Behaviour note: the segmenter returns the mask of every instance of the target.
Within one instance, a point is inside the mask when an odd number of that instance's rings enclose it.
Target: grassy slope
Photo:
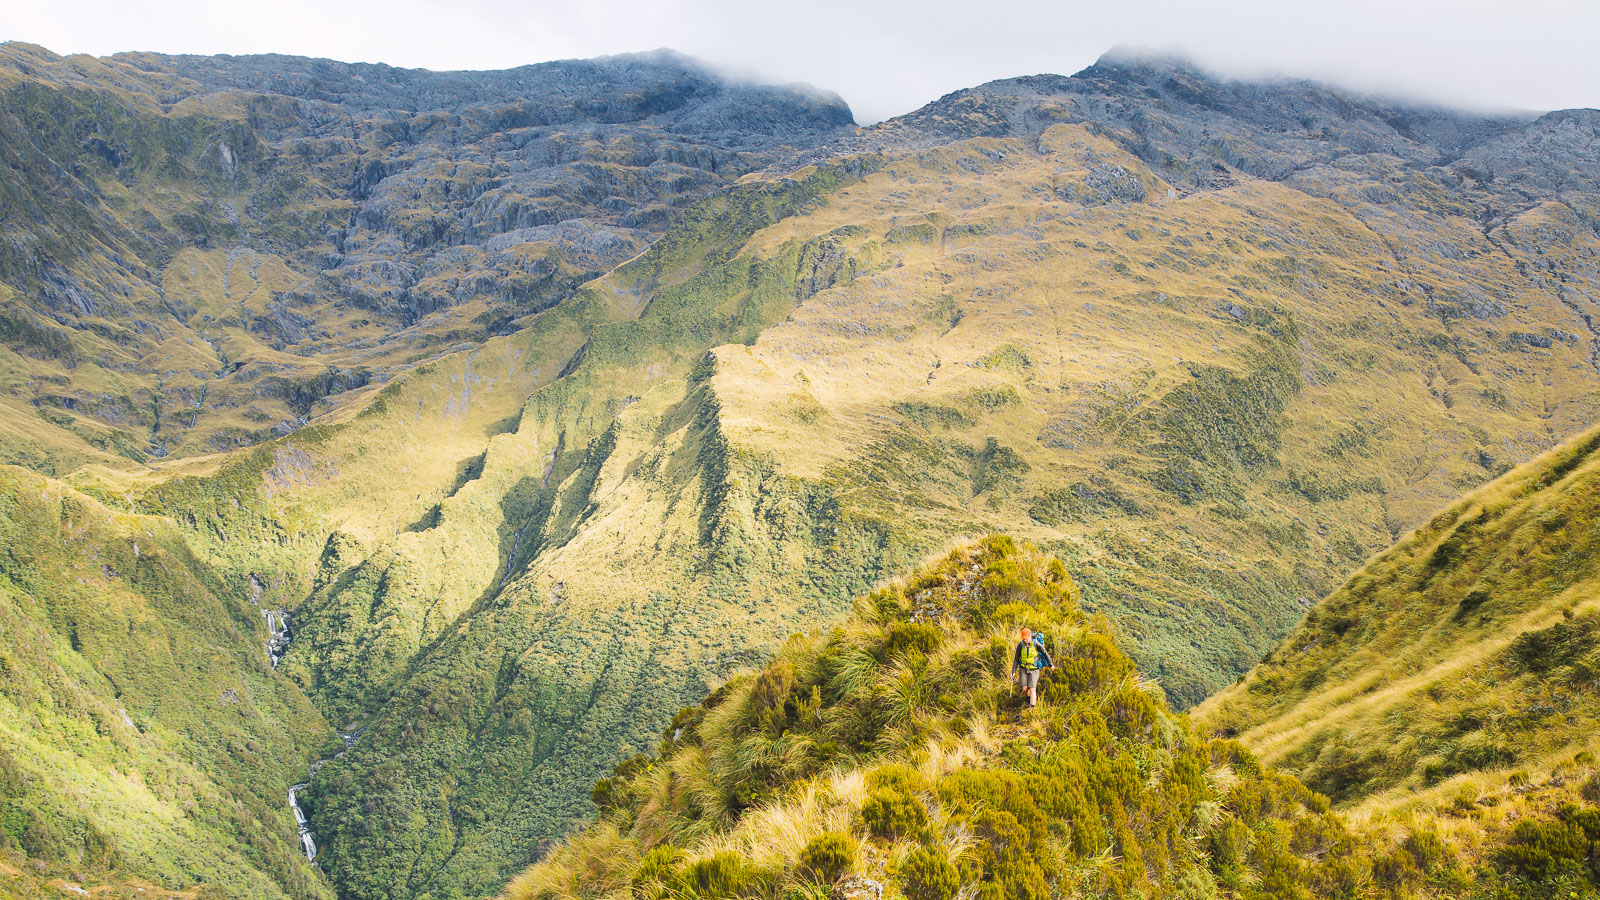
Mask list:
[[[201,555],[233,579],[260,574],[271,599],[292,607],[309,594],[287,669],[340,725],[386,710],[354,753],[317,784],[318,828],[331,839],[325,862],[347,890],[371,897],[492,887],[585,809],[583,786],[723,674],[751,663],[795,627],[840,615],[850,594],[949,536],[1003,526],[1047,542],[1072,559],[1096,606],[1119,616],[1134,654],[1186,703],[1248,665],[1333,578],[1464,488],[1549,445],[1593,417],[1596,375],[1582,348],[1562,340],[1540,349],[1509,335],[1584,331],[1547,273],[1587,266],[1590,239],[1552,205],[1484,231],[1450,202],[1377,220],[1353,198],[1322,199],[1257,180],[1168,202],[1162,183],[1113,143],[1069,125],[1033,141],[974,140],[907,156],[822,203],[766,210],[715,197],[647,255],[531,321],[531,328],[415,370],[315,427],[246,453],[163,464],[148,472],[88,471],[73,480],[99,496],[175,516]],[[163,283],[202,316],[256,309],[281,260],[186,250]],[[1084,205],[1086,167],[1111,160],[1136,174],[1154,202]],[[1461,318],[1433,300],[1475,292],[1520,299],[1498,319]],[[204,346],[161,348],[188,367],[210,365]],[[721,343],[713,367],[695,364],[703,350]]]
[[[1235,734],[1257,752],[1356,809],[1438,811],[1466,828],[1523,814],[1525,805],[1571,799],[1578,784],[1571,771],[1573,758],[1597,750],[1596,676],[1600,673],[1600,529],[1600,432],[1591,431],[1460,500],[1371,562],[1319,605],[1284,643],[1246,677],[1196,710],[1197,720],[1208,729]]]
[[[795,635],[765,669],[737,677],[673,719],[656,749],[625,762],[594,790],[602,811],[597,823],[562,842],[506,889],[509,900],[873,896],[867,878],[882,885],[885,900],[1134,896],[1203,898],[1594,896],[1593,884],[1571,878],[1531,880],[1508,873],[1504,830],[1473,846],[1444,838],[1429,821],[1351,823],[1292,777],[1268,769],[1238,743],[1199,736],[1119,650],[1105,619],[1079,613],[1076,588],[1062,564],[1002,537],[963,548],[856,602],[856,615],[834,629]],[[1015,629],[1025,623],[1050,635],[1059,669],[1045,675],[1041,708],[1024,710],[1005,678]]]
[[[318,829],[330,838],[325,866],[344,888],[362,897],[492,889],[584,809],[584,786],[679,706],[704,693],[708,677],[751,661],[801,622],[839,610],[851,594],[880,577],[885,538],[872,523],[855,523],[829,509],[825,498],[797,495],[798,511],[765,549],[787,557],[761,570],[744,560],[701,555],[720,546],[718,504],[749,502],[742,461],[730,457],[717,431],[715,401],[696,365],[708,347],[729,339],[747,339],[792,308],[805,247],[791,245],[768,257],[737,252],[751,232],[824,196],[851,176],[830,169],[730,193],[725,207],[679,224],[657,250],[591,286],[581,298],[649,296],[637,319],[595,329],[568,375],[531,396],[515,432],[496,440],[477,475],[416,538],[403,537],[408,580],[383,577],[399,554],[386,547],[336,578],[333,589],[312,599],[311,610],[362,609],[381,583],[384,599],[417,618],[442,586],[471,607],[412,667],[373,728],[349,756],[320,773],[312,799]],[[804,576],[820,606],[771,603],[773,583]],[[478,554],[486,563],[462,568],[463,550]],[[427,559],[448,557],[458,565],[427,568]],[[746,637],[730,641],[724,632],[733,621]]]
[[[242,581],[226,579],[197,559],[170,520],[117,512],[60,483],[7,466],[0,473],[0,621],[7,640],[0,652],[0,841],[6,860],[0,883],[22,893],[59,875],[89,885],[110,883],[132,893],[130,878],[148,879],[170,889],[208,884],[226,896],[268,898],[331,896],[327,883],[302,856],[285,794],[330,731],[296,687],[267,665],[258,611]]]
[[[293,606],[312,589],[318,558],[329,547],[366,547],[398,535],[384,553],[419,565],[423,578],[491,579],[503,568],[493,539],[509,512],[497,508],[493,516],[478,506],[501,499],[471,482],[487,468],[496,475],[533,469],[512,442],[520,408],[532,390],[553,380],[581,347],[596,324],[637,314],[637,300],[588,294],[536,319],[530,328],[410,372],[378,393],[359,415],[304,431],[240,455],[175,461],[146,474],[97,466],[75,474],[77,484],[103,499],[177,517],[190,546],[236,586],[256,575],[265,588],[264,604]],[[304,658],[316,659],[339,676],[366,683],[380,699],[390,687],[385,678],[453,618],[458,609],[422,610],[420,628],[401,632],[394,621],[410,613],[400,602],[370,610],[380,641],[402,649],[347,665],[332,652],[317,656],[315,604],[297,625],[295,652],[281,671],[299,679],[314,696],[322,694],[321,672],[308,672]],[[469,565],[460,543],[442,543],[427,535],[448,517],[452,523],[467,522],[491,536],[480,566]],[[355,623],[340,623],[322,634],[357,645],[366,637]],[[259,620],[240,623],[253,648],[265,638]],[[148,869],[165,884],[183,883],[180,870]],[[287,778],[303,778],[303,758],[288,767]],[[439,548],[436,556],[412,557],[418,546]],[[62,796],[72,796],[77,788],[61,787]],[[348,712],[331,699],[330,710]]]
[[[1499,466],[1553,442],[1591,407],[1594,375],[1579,349],[1562,342],[1545,351],[1507,340],[1504,328],[1534,331],[1573,315],[1556,297],[1531,291],[1509,321],[1441,320],[1392,276],[1415,268],[1339,205],[1263,182],[1175,201],[1082,208],[1039,186],[1074,177],[1074,160],[1113,158],[1157,185],[1137,161],[1079,128],[1055,128],[1035,151],[1019,142],[972,141],[898,160],[808,212],[749,233],[704,231],[729,213],[707,205],[657,252],[593,285],[578,301],[646,304],[639,320],[597,328],[572,371],[526,403],[515,432],[497,437],[467,483],[414,533],[336,558],[308,612],[302,664],[338,719],[353,719],[392,693],[381,673],[407,673],[369,737],[318,785],[318,827],[330,837],[326,865],[344,887],[372,897],[493,884],[583,808],[581,786],[714,679],[802,622],[838,614],[845,597],[912,552],[988,526],[1016,527],[1071,553],[1100,608],[1114,612],[1172,694],[1189,701],[1247,666],[1332,580],[1415,518]],[[1427,274],[1511,291],[1516,267],[1485,253],[1473,264]],[[1444,214],[1405,234],[1483,242],[1471,225]],[[718,349],[712,376],[688,371],[697,349],[736,334],[741,342]],[[935,210],[907,224],[898,209]],[[364,812],[354,798],[384,798]]]
[[[837,254],[878,258],[877,270],[814,297],[751,345],[719,348],[715,390],[730,445],[769,460],[779,472],[831,486],[848,508],[892,522],[927,547],[951,535],[1005,527],[1046,543],[1076,565],[1093,606],[1119,621],[1133,653],[1178,701],[1192,704],[1245,669],[1343,574],[1454,497],[1592,422],[1600,396],[1600,378],[1582,341],[1537,348],[1510,339],[1511,333],[1588,332],[1558,286],[1525,274],[1535,255],[1529,233],[1551,214],[1539,207],[1507,223],[1491,242],[1467,213],[1442,199],[1400,218],[1261,180],[1175,199],[1139,160],[1084,126],[1059,124],[1036,141],[974,139],[898,158],[818,211],[762,232],[758,247],[831,236]],[[1085,205],[1068,200],[1089,166],[1121,166],[1145,184],[1149,201]],[[1500,318],[1442,314],[1433,298],[1474,293],[1520,297]],[[1593,240],[1571,231],[1548,245],[1550,255],[1588,258]]]

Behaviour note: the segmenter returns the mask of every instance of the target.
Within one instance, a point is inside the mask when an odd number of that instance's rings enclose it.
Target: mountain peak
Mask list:
[[[1089,67],[1081,71],[1080,75],[1094,72],[1121,71],[1143,71],[1167,75],[1179,72],[1212,79],[1217,77],[1191,57],[1178,49],[1164,49],[1138,45],[1118,44],[1106,51]]]

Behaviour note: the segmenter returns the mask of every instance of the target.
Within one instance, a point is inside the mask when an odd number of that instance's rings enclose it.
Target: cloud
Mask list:
[[[759,0],[471,0],[448,2],[421,0],[279,0],[269,5],[167,0],[53,0],[49,3],[13,4],[0,21],[0,38],[27,40],[60,52],[108,53],[131,49],[194,53],[290,53],[431,68],[500,68],[547,60],[669,47],[772,80],[808,82],[843,94],[864,122],[906,112],[947,92],[997,78],[1050,72],[1070,75],[1118,43],[1182,49],[1213,70],[1240,76],[1272,73],[1319,78],[1352,87],[1481,108],[1545,109],[1600,105],[1600,57],[1590,45],[1600,30],[1600,5],[1588,0],[1324,0],[1315,3],[1298,0],[1124,0],[1120,3],[1035,0],[809,0],[776,4]]]

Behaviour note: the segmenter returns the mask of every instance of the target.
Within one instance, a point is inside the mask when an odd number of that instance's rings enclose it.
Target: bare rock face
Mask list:
[[[883,886],[878,881],[859,875],[846,875],[833,885],[830,892],[830,900],[882,900]]]

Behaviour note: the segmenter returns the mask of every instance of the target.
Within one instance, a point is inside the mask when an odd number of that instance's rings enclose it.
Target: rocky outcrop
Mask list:
[[[274,55],[200,57],[131,53],[100,59],[58,56],[27,44],[0,45],[0,159],[11,173],[0,191],[0,302],[11,287],[21,305],[9,328],[11,351],[59,360],[60,378],[71,383],[76,358],[98,358],[157,395],[158,424],[129,441],[181,456],[273,433],[246,423],[302,420],[318,398],[251,378],[251,361],[281,362],[280,350],[308,360],[305,370],[283,377],[302,385],[331,365],[351,366],[348,350],[361,344],[365,365],[380,381],[464,342],[507,333],[651,244],[687,206],[752,171],[855,130],[848,106],[835,95],[806,87],[737,82],[673,51],[544,63],[503,71],[437,72]],[[204,374],[173,368],[172,342],[234,348],[228,363]],[[57,425],[71,434],[129,427],[85,412]],[[205,277],[185,251],[228,253],[217,278]],[[197,410],[174,392],[209,385],[211,406]],[[183,186],[176,206],[158,180]],[[251,406],[243,421],[217,410]]]

